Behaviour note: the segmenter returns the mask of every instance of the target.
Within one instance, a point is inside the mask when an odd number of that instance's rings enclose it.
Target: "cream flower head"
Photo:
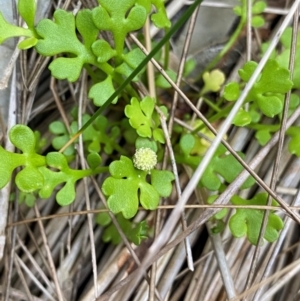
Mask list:
[[[133,158],[133,162],[135,167],[138,169],[145,171],[149,171],[154,168],[157,163],[157,156],[155,152],[151,149],[146,147],[142,147],[138,149],[137,149]]]

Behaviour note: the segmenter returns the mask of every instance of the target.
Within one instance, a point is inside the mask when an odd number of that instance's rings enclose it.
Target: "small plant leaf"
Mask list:
[[[257,28],[262,27],[265,23],[265,21],[263,17],[261,16],[253,16],[251,20],[251,23],[252,27]]]
[[[156,86],[162,88],[170,88],[171,86],[171,85],[165,78],[162,74],[159,74],[156,79],[155,82]],[[168,69],[169,70],[166,70],[167,75],[171,78],[173,82],[176,81],[177,74],[172,70]]]
[[[1,44],[6,40],[10,38],[17,37],[25,36],[26,37],[34,37],[34,33],[29,29],[24,28],[13,25],[7,22],[4,18],[2,13],[0,11],[0,44]]]
[[[144,24],[146,20],[147,15],[147,11],[144,6],[140,5],[135,1],[129,0],[117,1],[119,0],[99,0],[100,6],[93,9],[93,20],[98,29],[111,31],[114,37],[115,44],[115,48],[118,56],[121,56],[123,52],[125,38],[128,33],[140,29]]]
[[[239,126],[243,127],[251,123],[252,120],[251,115],[251,114],[243,109],[240,109],[236,115],[232,123],[237,126]]]
[[[291,140],[289,141],[288,148],[291,154],[293,154],[297,156],[298,157],[300,157],[300,127],[296,126],[292,126],[287,130],[286,134],[291,137]]]
[[[76,24],[76,28],[83,38],[84,44],[88,50],[97,39],[99,32],[99,30],[95,25],[92,18],[92,11],[88,9],[85,9],[81,10],[77,13],[75,22]]]
[[[146,137],[151,138],[152,136],[152,115],[154,111],[155,102],[154,99],[150,98],[151,97],[146,97],[141,101],[139,102],[137,98],[133,97],[130,104],[125,107],[125,115],[129,118],[129,122],[132,127],[137,130],[138,135],[142,137]]]
[[[0,154],[1,158],[0,171],[1,176],[0,179],[0,188],[3,188],[8,182],[12,175],[14,169],[19,166],[23,166],[25,168],[19,172],[16,177],[16,183],[19,189],[25,192],[31,192],[40,187],[43,183],[40,172],[39,171],[39,167],[45,165],[45,157],[42,156],[36,153],[36,137],[30,128],[24,125],[15,125],[9,132],[9,137],[11,142],[19,149],[23,152],[22,154],[12,153],[5,150],[0,146]],[[33,177],[33,182],[30,182],[30,177]]]
[[[82,44],[77,37],[75,25],[75,18],[73,14],[60,9],[57,9],[54,14],[54,22],[48,19],[44,19],[40,21],[36,28],[37,33],[41,38],[36,45],[36,50],[41,54],[45,56],[53,56],[59,54],[64,54],[72,57],[57,58],[48,66],[53,76],[59,79],[67,79],[72,82],[76,81],[79,77],[82,68],[85,63],[89,63],[91,64],[95,63],[95,58],[89,46],[91,39],[86,39],[87,45]],[[94,32],[92,32],[92,39],[94,38]],[[83,17],[83,14],[79,14],[80,18]]]
[[[267,6],[266,2],[264,1],[255,1],[257,2],[253,3],[252,8],[252,14],[259,14],[263,13],[265,9]]]
[[[260,109],[264,115],[269,117],[273,117],[277,114],[281,113],[283,108],[283,95],[289,91],[293,87],[293,82],[289,78],[290,74],[288,69],[279,66],[279,64],[274,60],[268,60],[266,64],[258,81],[254,85],[247,97],[247,101],[254,101]],[[243,68],[239,70],[239,74],[244,81],[248,81],[252,75],[257,65],[257,63],[250,61],[245,64]]]
[[[171,23],[169,19],[168,18],[164,4],[164,1],[162,0],[151,0],[152,4],[155,5],[157,12],[151,15],[151,19],[155,26],[159,28],[169,28],[171,27]]]
[[[39,196],[42,198],[49,198],[53,192],[56,187],[60,184],[66,183],[64,185],[56,195],[56,199],[59,205],[64,206],[71,204],[75,198],[75,185],[78,180],[84,177],[88,176],[92,174],[91,170],[74,170],[69,167],[66,157],[62,154],[57,152],[49,152],[46,157],[46,161],[47,165],[54,169],[59,171],[50,170],[46,167],[39,168],[39,170],[42,174],[44,178],[44,183],[43,187],[39,190]]]
[[[211,160],[202,177],[200,181],[201,185],[205,187],[210,190],[218,190],[221,186],[221,181],[220,176],[226,180],[226,182],[231,183],[238,175],[243,169],[240,163],[230,154],[226,156],[226,148],[221,145],[216,152],[214,156]],[[184,134],[180,140],[180,147],[184,155],[176,155],[176,162],[189,165],[191,168],[196,169],[202,160],[202,156],[197,156],[191,155],[188,151],[193,149],[195,145],[195,138],[189,134]],[[247,188],[253,185],[255,181],[252,177],[249,177],[242,186],[242,188]],[[238,154],[243,157],[242,153]]]
[[[34,22],[36,10],[36,1],[34,0],[19,0],[18,3],[18,11],[21,16],[26,23],[28,27],[30,30],[34,31]]]
[[[107,203],[110,210],[115,214],[121,212],[126,219],[132,218],[136,213],[138,209],[139,203],[147,210],[155,210],[159,201],[160,193],[166,193],[168,189],[168,180],[166,183],[166,190],[159,189],[158,192],[155,187],[146,181],[147,172],[135,169],[131,160],[125,156],[121,156],[120,160],[112,162],[109,167],[111,176],[105,180],[102,186],[103,193],[108,197]],[[157,172],[154,176],[154,182],[157,178]]]
[[[88,165],[89,165],[91,169],[95,169],[96,168],[101,164],[102,160],[99,154],[97,153],[90,153],[89,155],[88,153],[87,159]]]
[[[255,135],[255,137],[260,145],[264,146],[265,145],[266,145],[271,138],[271,135],[269,130],[268,129],[264,129],[262,130],[258,130]]]
[[[224,89],[224,93],[223,95],[226,100],[231,101],[236,101],[240,95],[240,88],[238,83],[234,82],[230,82],[230,83],[226,85]]]
[[[260,229],[262,225],[263,215],[264,214],[263,210],[253,209],[246,209],[236,209],[236,213],[230,218],[229,225],[231,231],[234,236],[238,238],[246,235],[248,239],[252,244],[257,245]],[[279,237],[279,232],[284,226],[282,219],[278,216],[272,212],[270,212],[266,229],[264,236],[265,239],[270,242],[274,242]],[[244,200],[238,196],[234,196],[230,201],[235,205],[241,205],[245,206],[250,205],[266,205],[267,201],[267,193],[259,193],[253,198],[249,200]],[[276,203],[273,199],[272,206],[276,205]]]
[[[92,50],[95,56],[97,56],[97,60],[99,63],[103,63],[106,62],[116,55],[116,51],[112,49],[108,42],[107,42],[104,40],[98,40],[92,44]]]
[[[113,85],[112,78],[109,74],[106,79],[104,81],[97,83],[91,87],[91,88],[89,92],[88,97],[92,99],[94,104],[99,107],[103,105],[112,94],[114,93],[115,89]],[[111,102],[114,104],[117,102],[118,98],[117,97]]]
[[[144,59],[145,58],[145,54],[138,48],[136,48],[125,54],[122,54],[122,59],[124,62],[116,68],[115,67],[115,72],[116,72],[123,75],[127,77],[131,74]],[[133,81],[137,81],[138,79],[138,74],[133,80]],[[141,70],[140,74],[143,71]]]
[[[38,39],[34,37],[29,37],[31,38],[28,38],[22,41],[18,44],[18,48],[22,50],[26,50],[31,48],[35,46],[37,44],[38,40]]]

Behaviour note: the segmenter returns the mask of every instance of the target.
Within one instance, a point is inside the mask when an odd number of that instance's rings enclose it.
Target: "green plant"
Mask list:
[[[54,20],[44,19],[35,26],[35,0],[18,0],[18,11],[29,28],[24,28],[9,24],[0,13],[0,43],[11,37],[22,36],[26,38],[18,45],[20,49],[34,48],[41,55],[54,57],[49,66],[52,76],[61,80],[65,79],[71,82],[78,80],[83,68],[87,71],[90,82],[88,96],[99,109],[92,116],[86,113],[79,117],[77,107],[71,111],[70,130],[59,120],[53,122],[48,126],[53,135],[52,146],[56,151],[43,155],[39,153],[42,146],[40,138],[26,125],[15,125],[9,132],[10,141],[23,153],[9,152],[0,147],[0,155],[4,163],[0,165],[0,189],[7,184],[16,170],[15,184],[23,195],[21,199],[31,206],[34,201],[29,195],[47,199],[57,189],[56,200],[61,205],[70,205],[74,200],[76,182],[84,177],[97,175],[101,173],[110,173],[100,186],[107,199],[108,209],[115,214],[118,222],[128,239],[137,244],[147,237],[148,229],[146,221],[135,224],[128,220],[135,216],[140,205],[147,210],[155,210],[161,198],[166,198],[171,195],[174,176],[172,172],[160,169],[163,158],[163,151],[166,138],[162,128],[161,118],[168,119],[168,109],[160,100],[149,96],[140,97],[136,90],[128,83],[143,80],[144,66],[162,46],[163,42],[159,42],[148,56],[134,46],[130,49],[124,45],[127,34],[142,28],[148,16],[157,27],[167,29],[172,25],[167,17],[163,0],[98,0],[99,5],[93,9],[85,9],[78,12],[75,16],[69,12],[59,9],[54,12]],[[237,126],[261,127],[260,141],[264,140],[274,130],[259,123],[262,116],[273,117],[282,114],[284,94],[293,87],[293,83],[289,78],[289,71],[276,60],[269,60],[246,100],[250,107],[248,111],[241,109],[233,124]],[[225,75],[219,70],[206,71],[203,75],[204,86],[197,95],[202,97],[208,106],[207,114],[211,122],[219,121],[227,115],[233,102],[239,97],[240,91],[248,81],[257,66],[256,62],[250,61],[239,72],[242,81],[238,83],[230,83],[225,87],[224,94],[216,103],[210,99],[210,94],[219,92],[225,80]],[[189,131],[180,126],[175,127],[171,138],[177,163],[195,169],[202,160],[213,135],[204,126],[202,122],[187,120],[193,129]],[[217,194],[236,178],[243,168],[222,144],[214,156],[199,183],[199,188],[204,189]],[[96,218],[99,224],[106,227],[104,237],[105,241],[120,242],[120,237],[107,214],[101,214]],[[74,169],[70,167],[76,155],[76,145],[81,133],[88,169]],[[238,209],[236,215],[231,219],[230,229],[236,237],[245,233],[238,233],[231,220],[253,219],[252,213]],[[234,10],[241,18],[239,30],[245,25],[245,14],[246,0],[241,0],[241,7]],[[169,88],[171,86],[158,72],[154,77],[157,87]],[[219,222],[214,232],[221,231],[224,224],[222,220],[228,211],[224,210],[213,218]],[[258,15],[264,10],[264,3],[260,1],[253,1],[253,14]],[[257,240],[257,232],[249,223],[248,228],[250,242],[255,244]],[[112,44],[100,37],[103,31],[109,31],[114,39]],[[110,112],[116,112],[116,105],[122,117],[112,122]],[[291,128],[292,144],[298,145],[299,138]],[[103,155],[108,156],[111,163],[107,166],[101,166]],[[250,176],[241,188],[247,188],[255,183]],[[261,26],[262,22],[261,15],[253,18],[255,26]],[[231,202],[244,205],[244,200],[235,196]],[[259,195],[251,200],[256,204],[264,204]],[[166,34],[165,42],[176,27],[172,27]],[[108,117],[101,115],[104,109],[109,107]],[[295,97],[291,110],[299,103],[299,99]],[[168,74],[175,79],[176,74],[168,69]],[[208,198],[207,202],[212,203],[216,196]],[[266,232],[266,239],[273,241],[274,235],[270,238]],[[195,7],[201,1],[197,0],[191,7]],[[151,14],[151,8],[155,8],[155,12]],[[185,20],[181,19],[177,28]],[[187,70],[192,68],[189,62]],[[185,16],[192,12],[191,8]],[[278,225],[272,228],[280,229]],[[83,126],[79,128],[80,121]]]

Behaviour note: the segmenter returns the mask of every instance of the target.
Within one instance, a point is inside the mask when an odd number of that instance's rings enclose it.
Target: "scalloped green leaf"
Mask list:
[[[261,226],[262,226],[263,214],[264,214],[263,210],[253,209],[248,209],[243,208],[239,209],[236,209],[236,213],[230,218],[229,225],[231,231],[233,235],[238,238],[245,236],[247,236],[247,238],[252,244],[257,245]],[[282,219],[274,213],[270,212],[266,229],[266,230],[263,238],[269,242],[273,242],[279,238],[279,232],[284,226]],[[238,196],[234,196],[231,200],[232,204],[237,205],[241,205],[245,206],[250,205],[267,205],[267,193],[259,193],[250,200],[246,200]],[[272,205],[274,206],[278,204],[273,200]]]
[[[79,77],[83,65],[87,63],[92,64],[95,62],[95,57],[91,51],[89,45],[95,36],[93,31],[91,34],[92,38],[90,39],[86,38],[87,45],[82,44],[77,37],[75,25],[75,18],[71,12],[67,12],[58,8],[54,14],[54,21],[48,19],[44,19],[40,21],[36,28],[37,33],[41,38],[36,45],[36,50],[41,54],[45,56],[53,56],[59,54],[63,54],[72,57],[57,58],[48,66],[53,76],[59,79],[67,79],[72,82],[76,81]],[[79,15],[83,17],[83,14]]]
[[[40,166],[44,166],[46,162],[44,157],[36,153],[36,137],[32,130],[28,127],[24,125],[14,125],[9,132],[9,137],[11,142],[18,148],[23,152],[22,154],[14,153],[7,151],[0,146],[0,155],[1,159],[0,170],[0,188],[3,188],[8,182],[12,175],[13,170],[20,166],[25,168],[19,172],[16,177],[16,182],[17,186],[25,192],[30,192],[34,190],[40,186],[43,181],[40,176],[39,169]],[[34,182],[30,183],[30,176],[32,176]]]
[[[147,16],[147,11],[144,6],[140,5],[135,1],[131,0],[125,0],[121,1],[117,0],[99,0],[100,6],[93,9],[93,20],[95,25],[101,30],[106,30],[111,31],[114,37],[115,44],[115,48],[119,57],[123,52],[125,38],[128,33],[139,29],[143,26],[146,20]]]
[[[122,214],[117,214],[116,217],[117,222],[128,239],[135,244],[138,245],[140,244],[142,240],[146,239],[148,236],[149,228],[145,220],[138,223],[135,223],[124,218]],[[118,231],[112,222],[108,214],[109,213],[104,212],[97,215],[96,220],[97,223],[103,226],[106,226],[102,238],[104,242],[111,242],[116,245],[122,241],[121,237]]]
[[[254,101],[265,116],[272,117],[282,112],[283,106],[283,98],[284,94],[288,92],[293,86],[293,82],[289,79],[290,73],[288,69],[282,67],[274,60],[269,59],[267,62],[258,81],[254,84],[246,99],[248,101]],[[239,74],[243,80],[248,81],[252,75],[257,65],[257,63],[251,61],[246,63],[243,68],[239,70]]]
[[[112,162],[109,167],[111,176],[105,180],[102,186],[103,193],[108,197],[107,201],[109,209],[115,214],[121,212],[126,219],[132,218],[137,213],[139,202],[146,210],[152,210],[156,209],[159,202],[160,192],[167,192],[162,190],[157,191],[153,185],[148,183],[146,179],[147,173],[146,171],[142,171],[135,169],[131,160],[125,156],[121,156],[120,160]],[[166,183],[167,187],[169,185],[167,181]]]
[[[242,165],[230,154],[226,154],[226,149],[222,144],[217,150],[214,156],[211,160],[203,175],[200,180],[200,184],[210,190],[219,190],[221,186],[222,182],[220,176],[227,182],[230,183],[238,176],[243,169]],[[180,139],[188,139],[184,143],[180,141],[180,146],[183,153],[184,154],[176,155],[176,162],[186,164],[190,166],[191,168],[196,169],[201,162],[203,157],[195,155],[187,154],[188,150],[194,145],[192,140],[190,134],[186,134]],[[240,188],[247,188],[253,185],[255,181],[252,177],[249,177]],[[243,153],[238,152],[241,157],[243,158]],[[182,146],[186,148],[184,151],[182,148]]]
[[[139,102],[137,98],[133,97],[131,100],[130,105],[126,105],[125,110],[125,115],[129,118],[129,122],[132,127],[137,130],[138,135],[142,137],[146,137],[151,138],[152,136],[152,115],[154,111],[155,101],[150,97],[145,97],[143,100]]]
[[[88,9],[85,9],[81,10],[77,13],[75,23],[76,23],[76,27],[78,31],[81,35],[83,38],[84,44],[88,50],[97,39],[99,32],[99,30],[95,25],[93,21],[92,15],[92,11]]]
[[[59,191],[56,196],[56,199],[60,206],[65,206],[70,204],[74,201],[76,193],[75,192],[75,185],[78,180],[83,178],[92,174],[92,170],[75,170],[70,168],[67,161],[66,157],[62,154],[57,152],[49,152],[46,157],[46,164],[53,169],[49,169],[46,167],[42,167],[38,169],[42,174],[44,178],[44,183],[43,187],[39,190],[39,196],[42,198],[49,198],[57,186],[64,183],[64,185]]]

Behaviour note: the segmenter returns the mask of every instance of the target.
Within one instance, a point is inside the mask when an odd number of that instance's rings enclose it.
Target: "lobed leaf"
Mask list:
[[[121,212],[126,219],[132,218],[136,213],[138,209],[139,203],[147,210],[155,210],[159,201],[159,197],[163,195],[167,196],[167,192],[171,192],[170,187],[171,176],[168,174],[160,174],[156,171],[152,177],[152,170],[151,173],[151,185],[146,181],[147,171],[142,171],[135,169],[131,160],[125,156],[121,156],[120,160],[112,162],[109,167],[111,176],[105,180],[102,186],[103,193],[108,197],[107,203],[110,210],[115,214]],[[166,187],[162,188],[157,182],[159,179],[164,180]],[[152,182],[153,180],[155,184],[155,187]]]
[[[132,127],[137,130],[137,134],[141,137],[148,138],[152,138],[156,141],[163,143],[165,142],[164,137],[163,131],[159,128],[160,122],[158,113],[154,110],[155,104],[155,100],[152,98],[147,96],[139,102],[137,98],[133,97],[131,101],[130,105],[126,105],[125,110],[125,115],[129,118],[129,122]],[[166,108],[162,106],[160,108],[165,114],[167,116]]]
[[[88,11],[78,14],[79,22],[78,20],[79,28],[85,38],[86,45],[82,44],[77,37],[75,25],[75,18],[71,12],[67,12],[63,10],[59,9],[54,12],[54,21],[46,19],[40,21],[36,28],[37,33],[41,37],[36,46],[36,50],[41,54],[45,56],[53,56],[59,54],[64,54],[72,57],[57,58],[48,66],[53,76],[59,79],[66,79],[72,82],[76,81],[79,77],[82,68],[85,63],[89,63],[91,64],[95,63],[95,58],[89,47],[95,37],[96,39],[95,30],[91,30],[91,33],[88,35],[87,31],[80,27],[88,25],[89,30],[91,22],[85,22],[87,15],[92,15]]]
[[[259,79],[253,86],[246,99],[248,101],[254,101],[265,116],[273,117],[277,114],[281,113],[283,108],[283,95],[289,91],[293,87],[293,82],[289,79],[290,75],[289,70],[280,66],[275,60],[268,60],[265,66]],[[250,61],[245,64],[243,68],[239,70],[239,74],[243,80],[247,82],[249,80],[257,66],[257,63]],[[233,92],[229,90],[226,95],[231,98]],[[236,85],[233,85],[234,91],[236,91]]]
[[[64,206],[71,204],[74,200],[76,195],[75,190],[75,185],[78,180],[84,177],[91,175],[91,170],[77,170],[71,169],[68,165],[67,159],[63,154],[56,152],[49,152],[46,157],[46,161],[47,165],[54,169],[59,171],[52,170],[45,167],[38,168],[44,178],[44,183],[43,187],[39,190],[39,196],[42,198],[49,198],[53,192],[56,187],[61,184],[65,183],[64,185],[56,195],[56,199],[59,205]]]
[[[221,186],[222,182],[220,176],[227,182],[230,183],[236,178],[243,169],[242,165],[230,154],[226,154],[226,149],[222,144],[217,150],[214,156],[211,160],[202,177],[200,180],[201,185],[205,187],[210,190],[218,190]],[[177,155],[175,160],[179,163],[187,164],[194,169],[201,163],[202,157],[200,156],[195,156],[191,154],[196,144],[196,138],[191,134],[184,134],[180,140],[180,147],[184,155]],[[255,181],[252,177],[249,177],[242,186],[242,188],[247,188],[253,185]],[[243,157],[243,153],[239,153],[240,156]]]
[[[131,0],[125,0],[121,1],[117,0],[98,0],[100,6],[93,9],[93,20],[98,29],[111,31],[114,37],[115,46],[118,56],[121,56],[123,52],[125,38],[128,33],[139,29],[143,26],[146,20],[147,16],[147,11],[144,6],[140,5],[137,1]]]
[[[8,182],[12,175],[14,169],[20,166],[25,167],[16,175],[16,183],[19,189],[25,192],[31,192],[37,189],[43,185],[43,179],[39,171],[39,167],[45,165],[45,158],[42,156],[36,153],[36,137],[30,128],[24,125],[15,125],[9,132],[9,137],[11,142],[19,149],[23,152],[22,154],[12,153],[5,150],[0,146],[0,154],[1,158],[0,171],[1,176],[0,179],[0,188],[3,188]]]
[[[236,213],[230,218],[229,225],[231,231],[234,236],[238,238],[246,235],[248,240],[253,244],[257,246],[261,225],[262,227],[262,222],[264,213],[263,210],[253,209],[244,209],[236,209]],[[270,242],[274,242],[279,237],[279,232],[284,226],[282,219],[278,216],[272,212],[270,212],[266,229],[264,236],[265,239]],[[260,193],[248,201],[238,196],[234,196],[230,201],[235,205],[241,205],[245,206],[250,205],[267,205],[267,193]],[[276,205],[276,203],[273,199],[272,206]]]

